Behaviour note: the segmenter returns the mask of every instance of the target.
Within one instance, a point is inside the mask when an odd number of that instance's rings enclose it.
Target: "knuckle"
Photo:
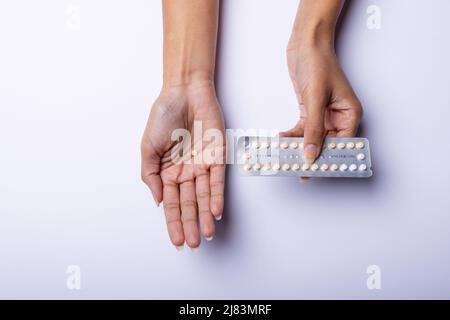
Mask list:
[[[307,138],[314,139],[318,139],[322,137],[324,132],[324,128],[321,126],[307,126],[305,134],[306,139]]]
[[[197,195],[197,197],[201,199],[205,199],[210,197],[210,192],[206,191],[201,191],[203,192],[198,192]]]
[[[179,218],[168,218],[167,217],[166,222],[169,227],[175,225],[176,225],[181,222]]]
[[[177,203],[171,202],[167,202],[169,203],[164,203],[164,209],[167,210],[178,210],[179,208],[179,204]]]
[[[203,209],[199,211],[199,215],[203,216],[206,215],[211,215],[210,211],[208,210]]]
[[[223,183],[222,181],[211,181],[211,188],[216,188],[214,189],[222,188],[224,184]],[[215,195],[211,195],[214,196],[218,194],[213,194]]]
[[[197,219],[192,217],[182,217],[182,220],[183,224],[192,223],[196,224],[197,223]]]
[[[192,200],[185,200],[181,202],[181,207],[185,209],[185,210],[188,209],[196,208],[197,206],[197,205],[196,201]]]

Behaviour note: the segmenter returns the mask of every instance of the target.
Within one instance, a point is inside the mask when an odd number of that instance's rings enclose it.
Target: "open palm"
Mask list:
[[[214,216],[217,220],[221,220],[224,201],[224,191],[225,169],[224,159],[225,151],[225,139],[223,118],[213,85],[207,84],[193,87],[178,87],[164,90],[153,106],[142,141],[142,178],[151,190],[154,198],[157,203],[163,202],[170,239],[175,246],[181,249],[185,241],[192,248],[198,248],[200,244],[200,231],[207,240],[211,240],[215,231]],[[208,133],[214,133],[212,138]]]

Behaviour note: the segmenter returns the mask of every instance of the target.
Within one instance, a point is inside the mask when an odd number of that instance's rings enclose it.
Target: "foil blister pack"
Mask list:
[[[334,178],[370,178],[373,174],[372,169],[369,140],[365,138],[325,138],[321,153],[314,163],[307,163],[304,158],[303,154],[304,148],[303,138],[279,137],[253,137],[245,136],[238,139],[237,148],[237,163],[241,174],[245,176],[269,176],[292,177],[311,177]]]

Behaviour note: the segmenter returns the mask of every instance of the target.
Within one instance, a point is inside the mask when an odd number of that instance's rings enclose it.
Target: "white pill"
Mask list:
[[[302,171],[308,171],[310,167],[310,165],[305,163],[305,164],[302,165]]]
[[[318,171],[319,169],[319,165],[318,164],[314,164],[311,166],[311,170],[314,171]]]
[[[357,160],[361,161],[365,159],[366,158],[365,154],[361,153],[357,155]]]
[[[358,168],[356,164],[352,164],[349,166],[349,170],[353,172],[357,170]]]
[[[363,164],[362,163],[359,167],[359,171],[361,171],[362,172],[367,170],[367,165]]]
[[[322,164],[321,169],[321,170],[325,172],[326,170],[327,172],[329,168],[328,164]]]
[[[252,148],[259,149],[260,148],[260,144],[257,142],[253,142],[252,146],[254,147]]]
[[[350,142],[348,143],[347,144],[347,148],[351,150],[355,148],[355,143],[351,142]]]
[[[282,149],[287,149],[289,146],[290,145],[286,142],[284,142],[280,145]]]
[[[365,145],[364,142],[359,142],[357,143],[356,144],[356,148],[359,149],[364,149]]]
[[[290,165],[289,164],[285,164],[282,166],[282,170],[285,171],[289,171],[290,169]]]
[[[198,153],[197,152],[196,150],[192,150],[191,155],[193,156],[191,157],[196,157]]]
[[[335,149],[336,147],[336,143],[332,142],[333,143],[329,143],[328,146],[329,149]]]
[[[343,172],[348,170],[348,166],[346,164],[342,164],[340,167],[340,171],[344,171]]]
[[[253,168],[254,168],[255,171],[259,171],[261,169],[261,165],[258,163],[256,163]]]
[[[245,153],[243,156],[244,160],[248,160],[251,159],[251,154],[249,153]]]
[[[290,148],[293,149],[297,149],[298,147],[298,143],[294,142],[290,144]]]
[[[248,164],[247,163],[244,167],[245,172],[246,171],[250,171],[252,168],[252,166]]]
[[[293,164],[292,166],[292,170],[296,171],[300,170],[300,165],[296,163],[297,164]]]
[[[271,143],[271,148],[273,149],[277,149],[279,146],[280,145],[276,142],[272,142],[274,143]]]
[[[279,171],[280,169],[280,165],[277,163],[278,164],[274,164],[272,167],[274,171]]]
[[[332,171],[337,171],[338,169],[339,168],[337,164],[332,164],[330,168]]]
[[[337,146],[338,149],[344,149],[346,145],[346,144],[342,142],[343,143],[338,143]]]
[[[271,168],[271,167],[270,163],[265,163],[263,166],[263,170],[265,171],[269,171]]]

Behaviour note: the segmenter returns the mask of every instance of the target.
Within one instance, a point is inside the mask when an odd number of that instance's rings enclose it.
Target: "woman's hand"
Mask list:
[[[221,220],[224,201],[225,159],[225,137],[223,117],[216,96],[213,83],[207,82],[173,87],[164,89],[152,108],[148,123],[142,141],[142,179],[149,187],[157,204],[163,201],[169,235],[172,242],[177,248],[182,248],[185,241],[193,250],[200,246],[200,231],[208,241],[214,236],[215,228],[214,216],[217,220]],[[183,141],[173,141],[174,136],[179,138],[184,131]]]
[[[333,50],[312,48],[289,48],[287,54],[289,72],[292,80],[300,108],[300,119],[293,129],[281,134],[283,136],[304,136],[305,156],[306,161],[313,162],[320,154],[324,136],[343,137],[352,137],[356,135],[362,114],[362,107],[339,64]]]
[[[362,108],[359,101],[340,66],[334,51],[334,40],[336,23],[344,2],[343,0],[328,1],[302,0],[299,6],[287,52],[288,67],[300,108],[300,119],[293,129],[279,134],[283,136],[304,136],[304,152],[306,161],[313,162],[320,154],[324,136],[351,137],[356,135],[362,114]]]

